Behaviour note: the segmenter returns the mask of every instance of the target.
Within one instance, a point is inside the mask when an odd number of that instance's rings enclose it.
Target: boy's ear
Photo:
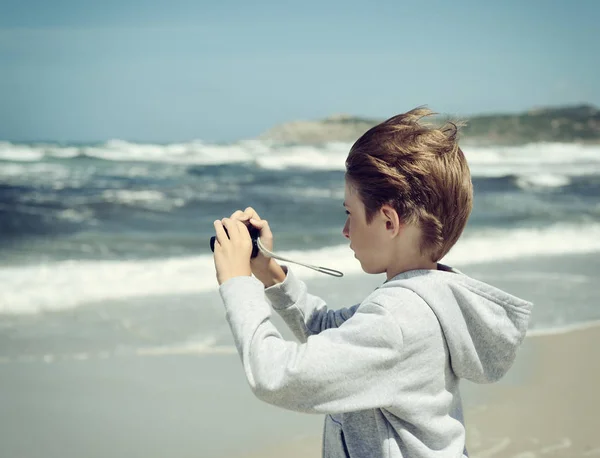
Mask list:
[[[402,227],[402,223],[396,210],[392,206],[388,205],[382,205],[381,210],[386,226],[386,230],[389,230],[393,232],[392,236],[398,234]]]

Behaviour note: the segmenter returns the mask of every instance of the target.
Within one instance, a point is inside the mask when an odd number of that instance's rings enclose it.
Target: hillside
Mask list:
[[[461,139],[468,143],[491,144],[519,144],[533,142],[600,142],[600,110],[590,105],[573,106],[532,109],[525,113],[482,115],[459,119],[467,121],[467,126],[462,129]],[[260,138],[285,143],[320,143],[336,141],[353,142],[363,133],[381,120],[369,119],[347,115],[337,115],[323,120],[311,121],[295,121],[277,126],[264,133]]]

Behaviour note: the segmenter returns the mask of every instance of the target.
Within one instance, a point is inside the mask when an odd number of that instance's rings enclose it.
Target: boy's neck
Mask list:
[[[386,271],[387,279],[388,281],[398,275],[402,273],[414,270],[437,270],[437,262],[430,261],[424,260],[419,260],[414,262],[404,263],[402,265],[396,266],[390,268]]]

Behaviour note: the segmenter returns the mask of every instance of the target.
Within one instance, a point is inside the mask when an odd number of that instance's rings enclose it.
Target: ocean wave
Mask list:
[[[103,192],[102,196],[107,202],[140,208],[144,208],[161,211],[169,211],[176,207],[182,207],[186,201],[182,198],[176,198],[170,199],[162,192],[155,190],[139,190],[117,189],[110,189]]]
[[[295,168],[326,170],[344,170],[345,166],[345,161],[351,146],[339,143],[322,146],[321,147],[293,146],[283,148],[275,154],[264,155],[256,159],[256,164],[262,168],[273,170],[281,170]]]
[[[508,147],[468,147],[464,150],[473,176],[480,177],[499,177],[511,175],[516,175],[527,178],[546,175],[577,176],[600,174],[600,145],[588,145],[572,143],[533,143],[527,145]]]
[[[568,192],[574,195],[583,196],[597,196],[600,189],[600,174],[596,175],[590,174],[571,175],[557,171],[553,172],[549,172],[512,174],[492,177],[473,177],[473,183],[476,196],[480,196],[487,193],[519,192],[524,191],[523,196],[535,194],[538,191],[549,191]]]
[[[0,313],[27,314],[74,308],[89,303],[110,300],[162,295],[193,294],[215,290],[217,286],[212,255],[151,260],[125,261],[69,261],[23,266],[4,267],[0,269]],[[532,256],[584,253],[600,251],[600,225],[594,224],[586,226],[557,225],[542,229],[515,229],[478,231],[464,236],[443,261],[459,268],[470,264],[515,259]],[[346,244],[313,250],[282,251],[282,255],[301,262],[320,265],[341,271],[348,275],[360,273],[362,268]],[[322,277],[319,273],[300,267],[294,267],[300,278]]]
[[[16,163],[11,163],[3,164],[0,168],[0,178],[28,178],[34,176],[44,176],[49,182],[66,179],[69,175],[69,169],[65,166],[59,164],[39,162],[41,163],[28,163],[24,164]]]
[[[14,144],[7,142],[0,142],[0,160],[8,161],[29,162],[38,161],[44,158],[44,147],[39,145],[26,145]]]
[[[64,159],[87,157],[119,162],[139,162],[202,165],[251,164],[264,169],[279,170],[299,168],[321,170],[344,170],[346,157],[351,147],[351,143],[330,143],[319,146],[309,145],[281,145],[256,140],[244,141],[232,144],[209,144],[198,140],[185,143],[162,144],[144,144],[115,140],[111,140],[103,144],[91,146],[66,146],[46,144],[26,145],[0,142],[0,160],[16,162],[33,162],[45,159]],[[533,143],[525,145],[509,147],[494,146],[482,147],[467,146],[463,148],[469,162],[473,176],[494,177],[517,174],[528,176],[543,173],[558,173],[569,176],[600,174],[600,145],[590,145],[574,143]]]
[[[520,188],[524,190],[546,188],[557,188],[566,186],[571,183],[571,178],[565,175],[553,174],[536,174],[538,175],[525,176],[521,176],[516,179],[516,185]]]
[[[547,256],[565,254],[577,254],[595,252],[600,250],[600,224],[595,223],[589,224],[573,225],[560,223],[542,229],[538,228],[486,229],[478,230],[471,234],[465,234],[453,248],[443,261],[457,266],[494,261],[510,260],[534,256]]]
[[[479,164],[495,164],[508,162],[516,164],[537,164],[541,160],[547,164],[560,164],[582,162],[599,162],[600,145],[573,143],[545,143],[541,142],[509,147],[499,146],[474,147],[468,146],[463,148],[469,160]]]

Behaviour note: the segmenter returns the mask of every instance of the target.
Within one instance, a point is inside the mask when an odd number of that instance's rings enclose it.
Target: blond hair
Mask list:
[[[402,221],[409,224],[417,223],[421,229],[421,253],[429,255],[434,263],[446,255],[462,234],[472,209],[473,193],[470,171],[465,157],[457,142],[457,136],[460,125],[451,121],[438,128],[420,124],[421,118],[437,114],[421,106],[406,113],[397,115],[371,128],[354,143],[346,160],[346,178],[357,191],[365,206],[367,223],[371,223],[376,212],[385,204],[391,205],[397,212]]]

